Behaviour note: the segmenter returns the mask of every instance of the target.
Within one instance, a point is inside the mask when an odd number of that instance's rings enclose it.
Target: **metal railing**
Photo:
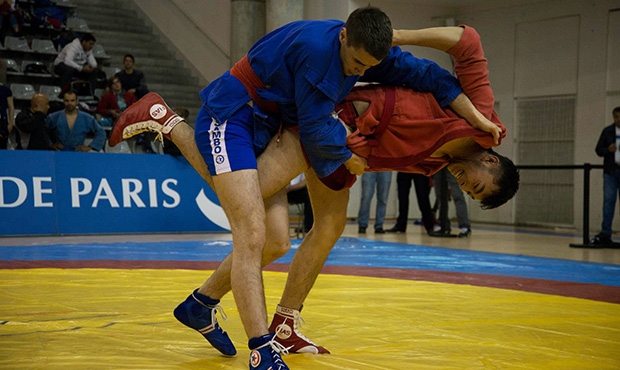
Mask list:
[[[580,248],[620,248],[620,243],[615,243],[612,245],[606,245],[592,244],[589,237],[590,219],[590,174],[592,169],[603,169],[603,165],[593,165],[589,163],[585,163],[582,165],[519,165],[516,167],[520,170],[583,170],[583,220],[582,218],[583,237],[582,244],[571,243],[569,247]],[[449,225],[447,209],[440,209],[440,214],[439,221],[442,226],[442,230],[449,230],[448,228],[444,229],[444,225]],[[440,186],[443,188],[441,203],[447,205],[447,201],[448,193],[446,187],[446,180],[442,177]],[[442,236],[447,237],[456,235],[451,235],[442,231],[434,236]]]
[[[584,191],[583,198],[583,217],[582,221],[583,237],[582,244],[571,243],[569,246],[579,248],[600,248],[600,245],[595,245],[590,243],[589,233],[589,229],[590,189],[590,173],[592,169],[603,169],[603,165],[593,165],[589,163],[585,163],[582,165],[519,165],[516,167],[520,170],[526,169],[537,170],[554,170],[558,169],[565,170],[569,169],[576,170],[583,169],[583,187]]]

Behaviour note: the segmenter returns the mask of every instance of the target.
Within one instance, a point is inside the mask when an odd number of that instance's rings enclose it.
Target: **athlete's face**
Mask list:
[[[618,127],[620,128],[620,112],[617,112],[613,113],[614,124]]]
[[[451,160],[448,169],[456,179],[460,188],[474,200],[481,200],[487,197],[499,189],[495,182],[495,178],[499,164],[499,159],[494,155],[487,153],[475,159],[459,159]]]
[[[340,33],[339,40],[340,38],[340,56],[343,66],[343,71],[346,76],[351,76],[355,75],[362,76],[366,70],[373,66],[377,65],[381,62],[372,56],[362,48],[357,48],[347,45],[347,41],[346,28],[343,28]]]

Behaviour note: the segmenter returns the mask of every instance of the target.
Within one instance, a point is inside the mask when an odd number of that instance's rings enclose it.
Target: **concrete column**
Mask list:
[[[231,0],[231,66],[243,57],[257,40],[265,34],[265,0]]]
[[[304,0],[266,0],[266,31],[269,32],[285,24],[298,20],[304,19]]]

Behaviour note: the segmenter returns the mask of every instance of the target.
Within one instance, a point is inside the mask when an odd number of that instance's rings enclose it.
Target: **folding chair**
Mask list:
[[[28,60],[24,60],[21,67],[22,73],[27,76],[46,77],[52,77],[52,73],[50,73],[47,66],[43,62]]]
[[[82,102],[88,103],[95,101],[90,81],[76,80],[71,82],[71,90],[75,92],[78,99]]]
[[[98,43],[93,46],[92,52],[96,59],[97,58],[106,59],[110,58],[110,57],[105,51],[104,47],[100,44],[99,45]]]
[[[105,67],[105,66],[100,68],[106,74],[106,78],[112,77],[113,76],[117,73],[121,71],[121,69],[116,67]]]
[[[34,96],[35,92],[34,87],[30,84],[20,84],[14,83],[10,85],[10,88],[13,94],[14,99],[23,100],[29,100]]]
[[[3,59],[6,63],[7,67],[7,75],[22,75],[20,68],[16,61],[13,59]]]
[[[58,53],[52,41],[48,39],[33,39],[32,42],[32,51],[38,53],[47,54],[51,54],[55,55]]]
[[[32,51],[25,37],[20,37],[6,36],[5,39],[4,43],[5,47],[9,50],[13,50],[27,52],[32,52]]]
[[[74,31],[81,32],[91,32],[85,20],[81,18],[68,18],[66,24],[67,29]]]
[[[62,90],[59,86],[45,85],[41,85],[39,89],[39,93],[44,95],[47,96],[50,101],[63,101],[59,98],[60,92],[61,94]]]

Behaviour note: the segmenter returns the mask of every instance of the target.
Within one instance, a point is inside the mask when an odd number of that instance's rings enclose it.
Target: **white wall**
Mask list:
[[[608,99],[606,91],[607,61],[608,17],[609,10],[620,7],[619,1],[603,0],[591,1],[569,0],[545,1],[496,9],[480,10],[474,7],[465,7],[458,10],[457,21],[474,26],[481,35],[489,65],[491,81],[496,98],[500,103],[500,117],[510,132],[515,130],[514,113],[515,82],[515,31],[518,25],[537,22],[543,24],[547,22],[552,23],[561,18],[577,17],[579,30],[576,34],[579,40],[572,40],[578,44],[576,93],[577,97],[575,132],[575,164],[591,163],[602,164],[602,159],[596,156],[594,149],[602,128],[611,123],[611,108],[613,104],[620,105],[619,85],[609,89],[616,90],[616,96]],[[592,170],[591,182],[590,224],[592,229],[598,230],[601,222],[602,196],[602,170]],[[512,203],[495,211],[481,211],[474,208],[471,212],[472,219],[490,221],[511,222]],[[574,226],[580,228],[582,223],[583,177],[581,171],[575,171]],[[512,140],[505,140],[502,145],[500,152],[513,157],[516,151]],[[565,92],[565,86],[551,86],[547,94],[560,94]],[[558,63],[557,68],[562,69],[564,63]],[[620,223],[616,216],[615,229]],[[532,74],[537,72],[532,65]],[[614,48],[620,51],[620,44]],[[571,59],[566,65],[573,64]]]
[[[611,108],[620,104],[620,86],[606,87],[607,77],[609,10],[620,7],[618,0],[542,0],[461,1],[384,0],[377,3],[391,18],[395,28],[418,28],[445,25],[446,19],[454,17],[457,24],[465,23],[476,28],[482,37],[489,65],[491,81],[499,107],[499,114],[510,134],[498,151],[513,158],[516,150],[511,132],[515,130],[514,116],[516,27],[528,22],[537,22],[576,15],[579,19],[578,52],[575,163],[603,163],[593,151],[601,129],[611,122]],[[206,0],[198,2],[187,0],[133,0],[139,10],[145,13],[177,47],[181,55],[204,81],[209,81],[228,69],[230,34],[230,0]],[[344,20],[351,10],[368,4],[368,0],[306,0],[304,4],[304,19],[340,18]],[[510,202],[496,210],[482,212],[475,203],[470,203],[470,214],[473,221],[509,223],[513,222],[514,204]],[[591,226],[596,229],[601,222],[602,182],[600,169],[592,171],[591,213]],[[575,172],[575,226],[580,228],[582,216],[582,175]],[[430,52],[421,48],[410,48],[415,55],[437,60],[441,66],[449,68],[450,62],[442,53]],[[348,213],[349,217],[356,217],[359,204],[359,183],[352,190]],[[396,186],[394,180],[390,197],[387,218],[396,218]],[[412,190],[410,218],[420,217]],[[620,225],[620,217],[616,217],[616,225]],[[620,50],[620,45],[610,50]],[[388,220],[386,227],[392,226]],[[617,60],[614,69],[620,64]]]

